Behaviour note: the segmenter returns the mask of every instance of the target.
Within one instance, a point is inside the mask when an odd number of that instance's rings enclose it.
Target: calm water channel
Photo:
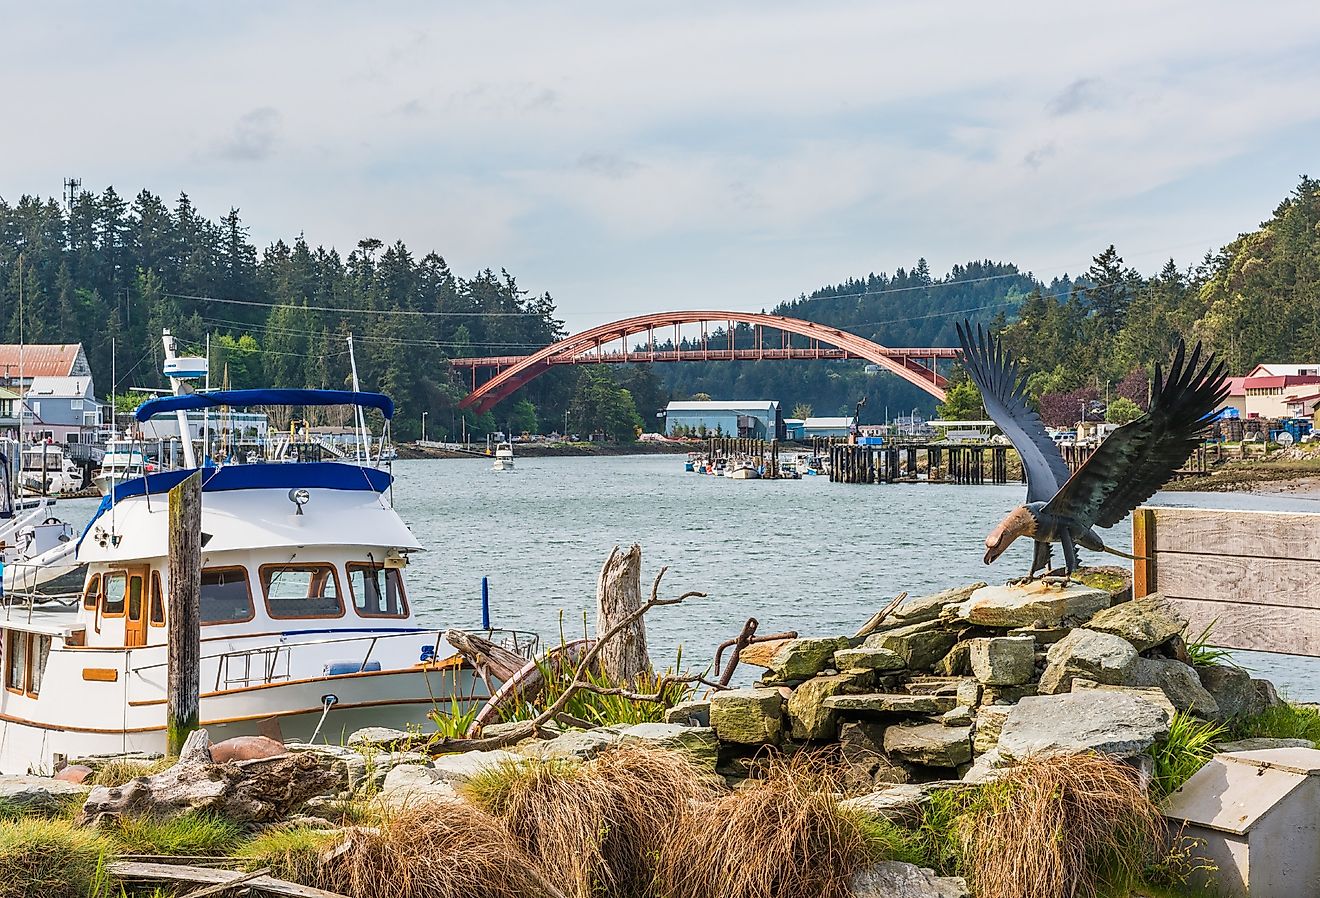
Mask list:
[[[474,628],[480,626],[480,580],[490,577],[492,623],[558,638],[561,623],[570,636],[582,632],[584,612],[593,611],[597,571],[614,544],[642,544],[645,585],[666,564],[664,595],[699,589],[709,595],[650,613],[647,623],[652,654],[662,665],[673,662],[674,646],[683,645],[684,664],[706,665],[716,644],[735,635],[750,615],[759,618],[761,633],[795,629],[805,635],[850,633],[900,590],[918,596],[982,578],[992,582],[1023,575],[1029,563],[1029,543],[1016,545],[989,569],[981,563],[984,536],[1024,495],[1022,486],[844,485],[813,477],[794,481],[742,481],[684,473],[682,456],[631,456],[607,458],[518,458],[516,472],[494,473],[487,459],[396,462],[395,507],[429,551],[415,555],[408,574],[410,596],[422,624]],[[1256,673],[1273,679],[1296,700],[1320,700],[1320,662],[1245,653],[1239,659]],[[1320,502],[1235,495],[1164,493],[1156,501],[1171,504],[1318,511]],[[1124,523],[1105,533],[1108,543],[1130,549],[1130,526]],[[70,504],[89,516],[96,503],[88,500]],[[1105,564],[1105,558],[1084,552],[1084,560]]]

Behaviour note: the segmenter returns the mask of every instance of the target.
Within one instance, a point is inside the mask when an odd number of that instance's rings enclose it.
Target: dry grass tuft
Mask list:
[[[772,898],[783,895],[846,898],[851,876],[880,858],[863,819],[838,808],[838,789],[827,766],[803,752],[790,759],[771,762],[763,779],[757,780],[688,816],[680,830],[663,848],[659,866],[659,893],[671,898]]]
[[[1005,771],[1002,778],[983,788],[954,824],[964,873],[976,894],[1004,898],[1094,898],[1106,894],[1127,894],[1146,864],[1159,855],[1167,833],[1159,813],[1131,767],[1099,755],[1069,756],[1033,758]]]
[[[503,821],[520,845],[571,898],[608,894],[620,898],[645,898],[652,895],[659,847],[673,836],[691,806],[714,799],[722,784],[683,753],[630,744],[613,748],[584,764],[555,760],[533,760],[504,764],[473,779],[465,787],[466,795]]]
[[[345,832],[350,842],[348,850],[323,866],[317,878],[316,886],[358,898],[472,898],[545,898],[553,893],[540,873],[500,822],[470,805],[455,803],[417,804],[392,815],[378,827],[351,829]]]

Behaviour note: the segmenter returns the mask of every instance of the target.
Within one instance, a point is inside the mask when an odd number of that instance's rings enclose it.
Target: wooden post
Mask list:
[[[201,510],[202,502],[201,473],[195,472],[169,492],[168,568],[166,753],[170,757],[178,757],[189,734],[198,729],[200,717],[200,655]]]
[[[1155,512],[1152,508],[1140,507],[1133,512],[1133,554],[1136,558],[1133,563],[1133,598],[1140,598],[1157,590],[1154,553],[1155,543]]]
[[[603,565],[598,579],[597,598],[597,638],[610,631],[613,627],[638,610],[643,604],[641,585],[641,547],[635,544],[625,552],[616,546]],[[634,687],[641,676],[650,672],[651,664],[648,653],[644,620],[640,618],[607,643],[600,652],[599,659],[602,673],[611,685]]]

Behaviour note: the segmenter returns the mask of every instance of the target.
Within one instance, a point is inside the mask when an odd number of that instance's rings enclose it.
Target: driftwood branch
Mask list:
[[[341,894],[285,881],[265,875],[255,877],[229,870],[174,864],[111,861],[107,866],[107,870],[111,875],[123,880],[177,883],[198,885],[209,884],[223,885],[227,889],[235,886],[252,888],[264,893],[292,898],[348,898]]]
[[[668,570],[666,565],[657,574],[652,585],[650,597],[645,603],[619,620],[595,640],[579,660],[570,683],[556,700],[532,719],[492,737],[441,741],[430,746],[431,753],[446,753],[458,750],[485,750],[504,747],[535,735],[550,722],[557,719],[577,692],[590,686],[585,675],[595,664],[604,646],[655,607],[676,605],[690,598],[705,598],[707,594],[697,591],[690,591],[673,598],[660,598],[659,591],[662,579]]]
[[[855,633],[853,638],[862,638],[871,634],[901,605],[908,595],[906,591],[900,593],[872,617]]]

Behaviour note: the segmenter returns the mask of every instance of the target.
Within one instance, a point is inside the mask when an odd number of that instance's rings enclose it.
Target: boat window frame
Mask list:
[[[82,604],[83,610],[90,611],[96,611],[98,606],[101,582],[101,572],[92,573],[85,586]]]
[[[6,691],[20,695],[28,695],[27,688],[30,677],[30,639],[31,633],[24,631],[10,628],[5,630],[5,635],[3,644],[4,660],[4,686]],[[16,687],[13,683],[13,661],[15,653],[12,647],[16,641],[21,642],[23,649],[23,670],[21,675],[22,681]]]
[[[148,597],[147,622],[149,627],[162,628],[166,626],[167,609],[159,570],[152,569],[151,574],[151,579]],[[158,609],[160,613],[160,620],[156,620],[155,613]]]
[[[129,589],[129,572],[125,567],[102,572],[102,580],[98,603],[100,610],[100,617],[104,619],[118,618],[126,618]],[[109,605],[106,587],[107,581],[115,576],[124,578],[124,590],[120,603],[119,612],[111,612]]]
[[[263,564],[258,567],[258,581],[261,587],[263,600],[267,614],[271,620],[336,620],[343,619],[347,612],[344,589],[339,577],[338,564],[326,561],[289,561]],[[319,568],[329,570],[334,582],[336,598],[340,611],[336,614],[292,615],[282,614],[278,615],[272,610],[269,593],[269,584],[267,580],[267,571],[271,569],[283,569],[294,570]]]
[[[345,564],[345,569],[349,585],[349,591],[355,613],[358,617],[366,619],[405,620],[410,616],[410,605],[401,569],[389,567],[383,564],[366,561],[350,561]],[[355,568],[360,569],[385,571],[387,577],[392,570],[397,578],[398,589],[401,602],[401,614],[371,614],[358,609],[356,602],[356,596],[353,586],[353,572]]]
[[[34,633],[28,633],[27,664],[25,694],[33,698],[38,697],[41,685],[44,681],[44,669],[49,657],[53,642],[53,637],[44,634]],[[37,668],[37,647],[45,640],[45,655],[40,664],[40,678],[34,676],[34,672]]]
[[[201,620],[200,591],[199,587],[199,620],[200,626],[217,626],[238,624],[250,622],[254,619],[256,609],[249,569],[243,564],[229,564],[227,565],[203,566],[201,576],[211,573],[226,571],[242,571],[243,581],[247,594],[248,617],[238,618],[213,621]],[[164,597],[162,593],[162,601]]]

